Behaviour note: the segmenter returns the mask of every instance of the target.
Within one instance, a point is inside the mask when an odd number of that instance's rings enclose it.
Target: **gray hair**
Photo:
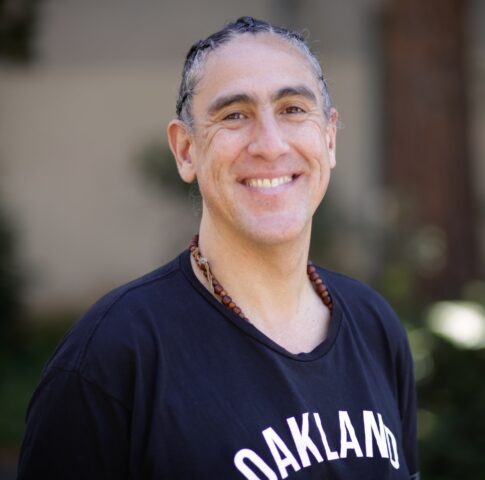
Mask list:
[[[262,33],[269,33],[279,36],[300,50],[308,60],[319,82],[322,96],[324,113],[327,119],[330,117],[330,111],[332,107],[332,103],[327,84],[318,59],[301,34],[245,15],[232,23],[227,24],[223,29],[192,45],[185,59],[176,107],[176,116],[191,128],[193,124],[192,103],[196,86],[200,80],[202,69],[209,53],[235,37],[247,33],[257,34]]]

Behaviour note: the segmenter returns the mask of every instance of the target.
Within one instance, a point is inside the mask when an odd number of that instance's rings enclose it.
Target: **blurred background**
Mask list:
[[[479,0],[247,0],[243,2],[215,0],[0,0],[0,478],[14,478],[26,407],[48,357],[62,335],[87,307],[106,291],[163,264],[185,248],[197,227],[200,210],[197,196],[178,179],[165,139],[166,123],[172,118],[184,56],[191,44],[239,16],[250,15],[303,31],[320,57],[341,122],[337,161],[328,194],[315,219],[312,260],[370,283],[388,298],[407,328],[414,356],[419,399],[419,436],[423,479],[440,480],[485,478],[485,36],[485,1]]]

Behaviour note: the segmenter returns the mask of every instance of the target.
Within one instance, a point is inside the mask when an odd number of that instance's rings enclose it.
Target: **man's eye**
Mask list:
[[[245,118],[244,114],[240,112],[234,112],[227,115],[222,119],[225,120],[241,120]]]
[[[294,114],[305,113],[305,110],[302,108],[298,106],[289,106],[284,109],[284,113],[287,114]]]

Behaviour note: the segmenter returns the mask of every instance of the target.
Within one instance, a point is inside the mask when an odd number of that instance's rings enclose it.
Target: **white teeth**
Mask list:
[[[292,176],[283,176],[279,177],[270,179],[266,178],[262,179],[261,178],[246,180],[246,184],[251,187],[262,188],[272,188],[288,183],[292,181]]]

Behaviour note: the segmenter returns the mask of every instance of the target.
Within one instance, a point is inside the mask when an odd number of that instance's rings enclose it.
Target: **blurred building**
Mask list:
[[[32,275],[27,298],[30,308],[37,311],[59,308],[84,308],[108,289],[157,267],[185,247],[197,226],[197,215],[169,194],[163,197],[148,189],[133,160],[148,143],[165,139],[165,126],[173,114],[183,57],[191,44],[241,15],[250,15],[298,29],[307,28],[314,49],[319,52],[335,104],[341,114],[342,126],[338,140],[338,164],[332,179],[330,194],[332,205],[351,227],[378,222],[382,205],[383,101],[381,22],[387,0],[248,0],[244,3],[232,1],[118,0],[46,0],[40,4],[33,64],[23,67],[5,64],[0,67],[0,189],[19,230],[23,263]],[[485,2],[470,1],[467,33],[470,104],[470,133],[475,185],[482,212],[485,204],[485,89]],[[366,276],[377,256],[370,239],[360,233],[343,237],[352,267]],[[485,225],[482,219],[480,238],[485,240]]]

